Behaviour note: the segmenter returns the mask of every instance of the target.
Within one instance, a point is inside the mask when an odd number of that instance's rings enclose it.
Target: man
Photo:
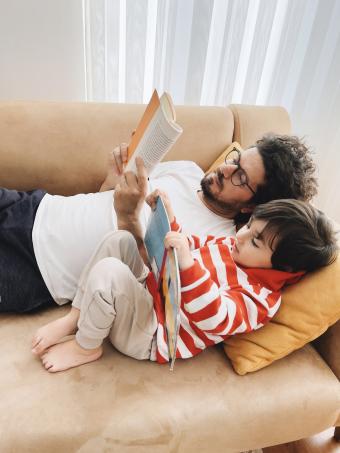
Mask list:
[[[112,190],[118,181],[120,185],[124,185],[128,176],[122,174],[122,163],[126,161],[127,147],[124,145],[114,150],[108,174],[98,194],[79,194],[71,197],[53,196],[40,191],[22,192],[1,190],[0,195],[0,273],[0,311],[24,312],[42,306],[56,303],[60,305],[73,300],[81,271],[90,258],[101,238],[108,232],[117,228],[117,221],[114,209]],[[241,154],[234,152],[226,158],[226,163],[206,175],[194,162],[184,161],[159,163],[150,177],[149,190],[160,189],[168,193],[170,200],[176,211],[177,219],[184,231],[198,234],[231,235],[235,233],[234,218],[241,214],[249,215],[255,205],[277,198],[292,198],[310,200],[316,193],[315,167],[308,150],[296,137],[270,135],[263,138]],[[144,229],[151,209],[144,205],[140,215],[142,226]]]

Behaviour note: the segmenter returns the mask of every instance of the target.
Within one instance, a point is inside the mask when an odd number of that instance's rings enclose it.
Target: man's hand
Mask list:
[[[141,158],[136,158],[137,176],[132,172],[127,172],[123,174],[120,181],[116,186],[114,194],[114,206],[118,220],[118,227],[120,228],[131,222],[135,222],[139,220],[139,215],[145,199],[147,191],[147,175],[145,167]]]
[[[158,197],[161,197],[168,215],[168,216],[170,223],[173,222],[174,218],[175,218],[174,214],[169,197],[168,197],[167,193],[159,189],[156,189],[147,196],[145,201],[153,210],[156,208],[156,204]]]
[[[184,270],[190,268],[194,263],[194,261],[191,254],[187,237],[184,234],[172,231],[171,231],[166,234],[164,241],[165,249],[171,247],[176,248],[179,265],[180,270]]]
[[[107,173],[106,177],[101,186],[99,191],[101,192],[114,189],[122,176],[123,175],[124,167],[128,160],[128,145],[125,143],[123,143],[118,146],[114,148],[114,150],[110,152],[108,160],[108,166]]]
[[[147,175],[145,167],[141,158],[136,158],[137,176],[132,172],[127,172],[122,175],[121,180],[116,186],[114,194],[114,206],[117,216],[118,229],[123,229],[131,232],[136,240],[139,251],[144,263],[148,265],[148,258],[144,242],[143,241],[143,233],[139,219],[139,215],[145,199],[147,191]]]

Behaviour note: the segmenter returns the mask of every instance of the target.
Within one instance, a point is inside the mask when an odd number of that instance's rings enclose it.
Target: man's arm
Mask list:
[[[117,216],[118,229],[128,230],[135,238],[141,256],[144,262],[148,265],[148,261],[147,254],[143,239],[143,233],[139,218],[140,214],[147,192],[147,174],[143,162],[141,158],[136,158],[137,176],[132,172],[127,172],[123,174],[120,181],[116,186],[114,194],[114,206]]]

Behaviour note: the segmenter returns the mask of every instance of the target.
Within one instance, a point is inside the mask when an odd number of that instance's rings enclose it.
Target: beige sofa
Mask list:
[[[332,426],[339,425],[340,385],[336,376],[340,376],[339,358],[336,354],[336,344],[340,338],[339,322],[325,333],[317,345],[319,352],[310,344],[261,370],[244,376],[236,375],[221,347],[211,348],[193,359],[178,361],[172,374],[167,367],[149,362],[140,362],[124,356],[106,344],[103,358],[97,362],[62,373],[50,374],[43,369],[39,361],[30,354],[30,340],[36,328],[66,312],[67,307],[57,307],[27,315],[0,314],[1,371],[0,376],[0,452],[7,452],[130,452],[212,452],[216,453],[239,452],[278,444],[310,436]],[[21,189],[41,187],[53,193],[68,194],[97,191],[105,173],[107,152],[116,144],[129,140],[130,131],[135,128],[144,107],[133,105],[63,103],[16,103],[0,103],[0,186]],[[167,159],[194,159],[204,170],[234,139],[247,147],[266,131],[290,133],[290,121],[284,109],[267,107],[231,106],[230,108],[177,107],[178,121],[184,128],[183,135]]]

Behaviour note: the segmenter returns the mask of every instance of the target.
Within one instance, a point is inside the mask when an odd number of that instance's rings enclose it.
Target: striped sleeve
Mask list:
[[[223,340],[227,336],[238,333],[251,331],[259,327],[259,325],[268,322],[276,311],[280,303],[280,294],[271,292],[269,295],[265,292],[256,296],[248,291],[244,288],[240,287],[236,290],[220,289],[211,277],[208,269],[202,268],[196,260],[192,267],[181,272],[181,280],[182,286],[181,290],[182,304],[182,309],[185,313],[196,334],[200,336],[203,341],[217,343]]]
[[[212,235],[205,236],[201,236],[191,235],[191,234],[186,236],[189,242],[190,250],[195,250],[201,248],[201,247],[224,242],[225,243],[230,247],[230,239],[225,237],[225,236],[220,237],[216,237]],[[171,230],[174,231],[179,232],[183,232],[181,227],[177,222],[175,217],[172,223],[171,221]]]

